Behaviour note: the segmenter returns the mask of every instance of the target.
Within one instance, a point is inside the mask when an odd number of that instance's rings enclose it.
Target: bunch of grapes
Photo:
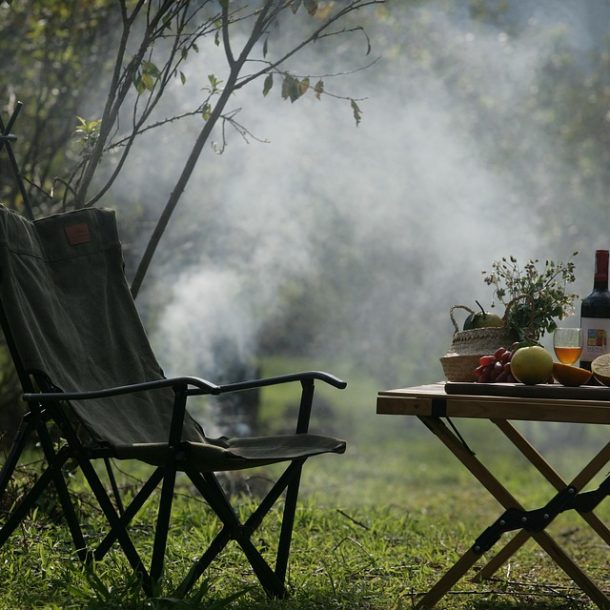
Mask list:
[[[514,345],[509,349],[502,347],[499,348],[492,354],[482,356],[479,361],[479,365],[475,370],[475,374],[479,383],[512,382],[516,381],[512,375],[510,366],[510,362],[514,352],[518,346]]]

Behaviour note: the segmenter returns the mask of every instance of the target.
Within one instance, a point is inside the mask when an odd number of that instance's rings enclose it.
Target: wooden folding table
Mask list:
[[[484,530],[471,546],[432,588],[418,600],[416,608],[432,608],[506,532],[517,532],[478,572],[476,580],[491,577],[528,539],[533,538],[552,559],[599,608],[610,610],[610,599],[556,542],[545,529],[555,517],[566,510],[576,510],[610,549],[610,529],[592,512],[610,492],[610,475],[594,490],[582,491],[610,460],[610,442],[606,443],[571,481],[566,482],[510,421],[515,420],[596,424],[610,424],[610,388],[592,386],[569,388],[553,384],[532,386],[509,384],[442,383],[379,392],[377,399],[377,414],[416,416],[430,429],[505,509],[497,520]],[[453,424],[453,418],[468,418],[488,420],[494,424],[556,490],[556,494],[543,506],[534,510],[526,510],[506,488],[472,452]],[[448,427],[442,419],[447,418]]]

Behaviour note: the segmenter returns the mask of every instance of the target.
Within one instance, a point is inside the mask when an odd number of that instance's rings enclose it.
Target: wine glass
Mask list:
[[[561,363],[572,365],[577,362],[582,352],[583,347],[582,342],[582,332],[580,328],[558,328],[554,331],[553,340],[553,345],[556,356]]]

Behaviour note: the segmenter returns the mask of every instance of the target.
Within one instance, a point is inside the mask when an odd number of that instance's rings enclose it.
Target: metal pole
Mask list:
[[[23,200],[26,212],[29,219],[33,221],[34,217],[32,207],[20,173],[18,165],[12,149],[12,142],[16,141],[17,137],[10,132],[23,106],[22,102],[17,102],[16,107],[6,126],[0,116],[0,152],[5,145],[8,155],[10,164]]]

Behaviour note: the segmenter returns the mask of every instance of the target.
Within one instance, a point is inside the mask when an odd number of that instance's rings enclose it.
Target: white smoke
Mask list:
[[[371,36],[396,37],[395,45],[384,42],[388,55],[369,70],[326,83],[327,89],[369,98],[360,103],[364,120],[356,129],[348,102],[307,96],[293,105],[279,98],[278,83],[266,99],[261,96],[262,82],[241,91],[232,106],[244,108],[238,118],[253,134],[271,143],[246,142],[230,131],[224,155],[205,151],[156,259],[177,268],[176,255],[191,240],[198,253],[188,251],[187,266],[176,272],[171,299],[160,318],[155,341],[173,368],[214,376],[215,348],[224,337],[245,361],[255,355],[260,330],[283,313],[284,296],[304,282],[335,294],[335,305],[326,319],[319,321],[317,346],[336,356],[366,361],[420,359],[419,378],[399,381],[433,381],[441,375],[438,359],[450,342],[449,306],[458,303],[491,302],[491,293],[481,280],[481,271],[501,256],[514,255],[522,260],[534,256],[566,257],[566,244],[542,241],[540,227],[550,204],[537,191],[525,208],[517,196],[529,168],[519,158],[519,150],[498,172],[498,160],[489,159],[489,143],[508,130],[522,131],[525,144],[539,156],[553,158],[553,147],[537,127],[511,123],[512,113],[538,85],[539,71],[547,61],[552,41],[549,30],[536,27],[536,3],[530,3],[532,22],[516,36],[467,18],[463,11],[447,12],[439,2],[401,14],[405,27],[387,22],[372,28]],[[149,199],[158,207],[172,188],[200,120],[172,126],[162,137],[163,162],[153,176],[145,152],[132,166],[127,185],[147,169]],[[473,129],[467,100],[454,96],[454,82],[465,77],[477,85],[471,94],[489,102],[488,112]],[[310,55],[313,73],[340,72],[333,60],[356,51],[347,46],[337,53]],[[441,41],[451,41],[452,56],[446,72],[421,69],[427,53],[431,62],[442,53]],[[222,73],[222,55],[194,58],[190,73]],[[405,44],[404,35],[421,47],[422,63],[402,61],[391,53]],[[174,108],[187,108],[197,91],[192,87],[176,89]],[[409,25],[420,20],[433,24],[434,39],[417,38]],[[573,5],[569,12],[579,37],[586,28]],[[537,184],[552,183],[553,175],[534,175]],[[409,353],[410,345],[425,346],[430,354]],[[564,217],[557,221],[569,226],[573,219]],[[334,278],[327,268],[338,269]]]

